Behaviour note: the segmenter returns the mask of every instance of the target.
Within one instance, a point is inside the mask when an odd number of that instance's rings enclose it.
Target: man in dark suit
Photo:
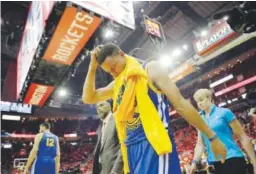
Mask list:
[[[97,112],[101,120],[101,123],[97,131],[98,136],[98,140],[96,146],[94,154],[95,154],[93,166],[93,174],[122,174],[123,172],[123,165],[119,142],[117,133],[114,119],[111,110],[111,106],[109,102],[101,102],[97,104]]]

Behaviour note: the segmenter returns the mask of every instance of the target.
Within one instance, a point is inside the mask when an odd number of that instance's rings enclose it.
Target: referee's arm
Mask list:
[[[28,158],[25,169],[24,174],[26,174],[28,171],[32,163],[36,157],[38,151],[40,140],[41,142],[42,136],[44,134],[40,133],[36,135],[33,147]]]

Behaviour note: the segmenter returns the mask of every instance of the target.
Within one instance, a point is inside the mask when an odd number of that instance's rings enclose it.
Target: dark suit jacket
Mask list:
[[[119,142],[117,133],[115,123],[113,116],[114,115],[111,115],[105,128],[105,131],[103,139],[103,144],[101,147],[101,139],[102,131],[101,133],[102,124],[102,122],[97,131],[98,135],[98,138],[94,154],[93,173],[94,174],[109,174],[112,172],[114,172],[118,174],[122,174],[123,172],[123,165],[121,153],[120,148],[120,144]],[[101,164],[99,164],[99,155],[101,158]]]

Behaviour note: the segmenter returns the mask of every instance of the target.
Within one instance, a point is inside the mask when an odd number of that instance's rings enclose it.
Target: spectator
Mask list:
[[[201,156],[203,152],[203,147],[206,146],[209,161],[213,162],[217,174],[228,174],[226,173],[239,174],[246,173],[246,163],[243,155],[241,150],[234,140],[232,136],[233,132],[239,139],[243,147],[247,153],[254,167],[256,174],[256,157],[253,151],[252,145],[250,144],[249,139],[244,131],[242,127],[234,115],[230,110],[223,108],[216,107],[212,102],[212,96],[211,92],[207,89],[199,89],[194,95],[194,99],[195,99],[199,107],[202,111],[200,112],[203,118],[208,125],[208,126],[212,127],[216,134],[216,137],[219,137],[222,142],[228,147],[227,152],[226,162],[221,164],[220,159],[214,157],[210,146],[210,142],[215,140],[214,138],[209,140],[202,132],[198,132],[198,139],[197,144],[195,150],[194,161],[198,161]],[[193,162],[190,173],[193,173],[193,170],[195,170],[195,163]]]

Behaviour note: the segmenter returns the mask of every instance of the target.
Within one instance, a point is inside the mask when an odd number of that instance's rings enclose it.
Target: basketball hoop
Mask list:
[[[164,42],[161,40],[157,38],[150,35],[149,34],[149,38],[152,43],[153,43],[159,53],[160,49],[161,51],[164,45]]]
[[[14,168],[22,171],[23,170],[24,170],[26,163],[28,159],[26,158],[16,158],[15,160],[14,158],[13,167]]]

